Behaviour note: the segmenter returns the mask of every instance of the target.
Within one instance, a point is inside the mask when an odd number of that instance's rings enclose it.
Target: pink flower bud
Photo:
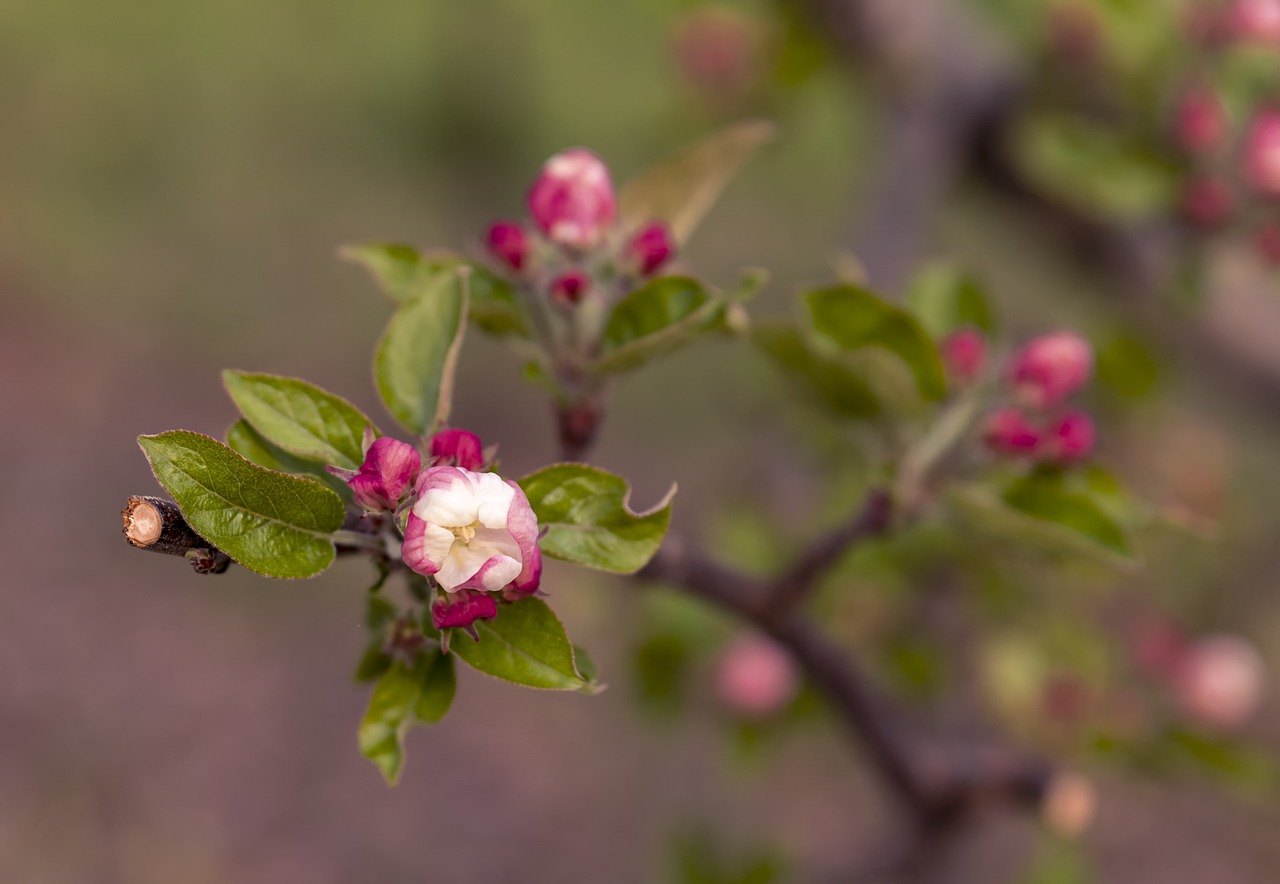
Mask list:
[[[730,102],[742,97],[757,78],[760,70],[763,38],[758,22],[740,12],[722,7],[704,7],[691,11],[678,25],[672,39],[672,48],[677,68],[686,80],[707,99],[720,102]]]
[[[1204,724],[1215,727],[1232,728],[1240,726],[1253,715],[1261,701],[1265,676],[1264,664],[1258,652],[1251,644],[1236,636],[1218,635],[1201,640],[1191,647],[1184,658],[1176,678],[1175,690],[1180,703],[1189,714]]]
[[[1078,410],[1073,410],[1064,414],[1052,427],[1047,434],[1043,446],[1044,452],[1050,460],[1063,465],[1077,462],[1089,458],[1094,451],[1096,434],[1094,422],[1088,413]]]
[[[1192,153],[1208,153],[1223,144],[1227,131],[1227,120],[1225,110],[1217,94],[1201,85],[1189,89],[1181,96],[1175,111],[1174,127],[1178,141],[1183,148]]]
[[[1231,10],[1231,22],[1235,33],[1240,39],[1262,42],[1280,42],[1280,0],[1236,0]]]
[[[419,453],[413,446],[386,436],[374,440],[366,451],[365,459],[357,472],[346,480],[353,491],[355,503],[369,512],[389,512],[395,510],[401,497],[417,478],[421,463]]]
[[[1267,195],[1280,196],[1280,111],[1268,110],[1256,114],[1246,138],[1244,159],[1246,175],[1250,183],[1258,190]]]
[[[450,465],[459,467],[465,470],[478,470],[485,464],[482,443],[478,436],[465,430],[450,429],[442,431],[432,436],[429,445],[429,453],[435,460],[434,465]]]
[[[737,713],[752,717],[765,717],[776,713],[793,700],[799,690],[799,679],[795,665],[785,651],[774,642],[754,634],[738,637],[725,651],[719,662],[715,682],[716,691],[721,700]]]
[[[675,251],[675,242],[666,224],[662,222],[652,222],[639,230],[632,238],[624,249],[622,260],[624,266],[642,276],[649,276],[669,260]]]
[[[1188,181],[1183,191],[1181,201],[1181,210],[1184,217],[1191,223],[1200,228],[1209,229],[1218,227],[1228,220],[1233,207],[1231,194],[1225,183],[1218,179],[1203,177]]]
[[[473,625],[476,620],[490,620],[497,616],[497,605],[495,597],[487,593],[470,590],[461,590],[454,593],[441,593],[431,605],[432,622],[436,629],[455,628],[467,629]]]
[[[570,270],[558,276],[550,284],[550,295],[553,302],[561,306],[567,307],[579,303],[587,291],[590,285],[590,279],[584,271],[578,270]]]
[[[523,270],[528,255],[529,247],[528,235],[519,223],[508,221],[499,221],[490,226],[486,235],[486,244],[490,252],[497,260],[516,271]]]
[[[1033,408],[1050,408],[1057,405],[1084,386],[1091,374],[1093,354],[1089,343],[1073,332],[1062,331],[1031,339],[1011,360],[1009,378],[1021,398]]]
[[[940,344],[940,352],[951,379],[960,384],[969,384],[981,374],[986,362],[986,341],[981,332],[972,328],[961,328],[944,337]]]
[[[582,147],[555,154],[543,167],[528,195],[528,204],[531,216],[539,228],[554,242],[574,249],[587,249],[599,243],[616,214],[616,201],[608,169],[598,156]]]
[[[1036,454],[1041,442],[1041,431],[1032,425],[1021,411],[1011,407],[998,410],[988,417],[984,429],[984,441],[990,449],[1000,454],[1025,457]]]

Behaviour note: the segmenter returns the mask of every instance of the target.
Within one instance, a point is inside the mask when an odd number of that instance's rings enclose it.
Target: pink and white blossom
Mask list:
[[[588,249],[600,242],[616,217],[616,200],[608,168],[596,154],[584,148],[574,148],[557,154],[547,161],[529,192],[528,203],[530,214],[537,226],[553,242],[575,249]]]
[[[420,453],[411,445],[385,436],[372,441],[367,448],[364,461],[356,472],[333,471],[345,478],[353,492],[355,503],[368,512],[390,512],[395,510],[403,493],[412,486],[419,473],[421,462]]]
[[[1093,354],[1090,344],[1077,334],[1067,331],[1060,331],[1032,339],[1015,354],[1010,363],[1009,379],[1021,399],[1033,408],[1050,408],[1060,404],[1086,384],[1092,372]]]

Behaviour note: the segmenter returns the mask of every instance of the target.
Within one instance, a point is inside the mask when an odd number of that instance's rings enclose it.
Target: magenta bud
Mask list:
[[[574,249],[586,249],[598,244],[616,217],[616,201],[609,171],[597,155],[583,148],[574,148],[557,154],[547,161],[531,188],[528,197],[528,207],[535,224],[554,242]]]
[[[550,296],[553,302],[561,306],[567,307],[579,303],[584,296],[590,286],[590,279],[584,271],[578,270],[570,270],[558,276],[550,284]]]
[[[524,267],[529,253],[529,239],[524,229],[519,223],[508,221],[498,221],[490,226],[486,235],[486,245],[490,252],[497,260],[515,271],[521,271]]]
[[[963,328],[955,331],[945,337],[940,344],[940,352],[951,379],[962,385],[971,383],[980,375],[985,365],[987,349],[985,337],[977,329]]]
[[[774,642],[757,635],[744,635],[728,646],[720,660],[715,679],[716,692],[720,699],[735,712],[750,717],[765,717],[781,711],[797,694],[800,682],[796,667],[786,652]]]
[[[1010,363],[1009,379],[1023,401],[1035,408],[1050,408],[1056,406],[1085,385],[1091,375],[1093,356],[1091,345],[1077,334],[1065,330],[1032,339],[1015,354]]]
[[[1191,223],[1200,228],[1209,229],[1219,227],[1228,220],[1232,210],[1232,197],[1225,183],[1217,179],[1204,177],[1191,180],[1185,187],[1182,195],[1181,208],[1183,216]]]
[[[1225,110],[1217,94],[1204,86],[1194,86],[1185,91],[1177,103],[1174,115],[1174,128],[1179,144],[1189,153],[1208,153],[1223,145],[1227,132],[1227,119]]]
[[[1015,408],[1003,408],[991,414],[986,421],[983,435],[984,441],[990,449],[1000,454],[1025,457],[1035,455],[1041,442],[1041,431],[1031,424],[1023,413]]]
[[[1244,150],[1245,173],[1252,186],[1267,195],[1280,196],[1280,111],[1268,110],[1256,114],[1247,135]]]
[[[667,225],[659,221],[655,221],[639,229],[627,244],[621,257],[624,267],[642,276],[650,276],[670,259],[675,251],[675,242]]]
[[[429,445],[429,452],[436,465],[456,466],[469,471],[480,470],[484,463],[484,455],[481,441],[478,436],[468,431],[457,429],[442,430],[432,436]]]
[[[1090,457],[1094,451],[1096,437],[1095,424],[1088,413],[1078,410],[1072,410],[1063,415],[1048,432],[1044,441],[1044,450],[1049,459],[1056,463],[1064,465],[1081,461]]]
[[[455,628],[467,629],[477,620],[490,620],[497,616],[497,602],[492,594],[466,589],[450,593],[440,593],[431,606],[432,622],[436,629]]]
[[[1232,30],[1237,37],[1244,40],[1262,42],[1280,42],[1280,0],[1235,0],[1230,13]]]
[[[421,460],[419,453],[413,446],[389,437],[382,437],[375,440],[367,449],[364,461],[356,473],[347,479],[356,503],[368,512],[389,512],[395,510],[402,496],[414,483],[420,470]]]

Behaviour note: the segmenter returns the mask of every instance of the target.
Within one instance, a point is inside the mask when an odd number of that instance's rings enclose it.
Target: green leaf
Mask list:
[[[660,546],[669,524],[671,500],[675,487],[653,510],[637,515],[628,508],[629,487],[623,479],[595,468],[579,464],[560,464],[548,467],[520,480],[519,484],[525,492],[545,534],[540,543],[542,551],[548,556],[618,573],[634,573],[649,561]]]
[[[1088,495],[1067,489],[1058,475],[1052,473],[1037,471],[1010,484],[1003,492],[1002,499],[1012,509],[1071,531],[1124,558],[1132,558],[1134,554],[1125,530],[1107,514],[1105,510]]]
[[[213,438],[187,431],[174,431],[137,438],[159,483],[174,497],[192,529],[243,566],[269,577],[298,578],[316,575],[331,565],[336,553],[330,535],[343,525],[344,507],[338,495],[314,480],[266,470],[255,465]]]
[[[484,331],[499,337],[511,335],[527,338],[532,336],[532,322],[525,304],[513,286],[485,268],[475,264],[468,264],[471,269],[469,296],[469,321]]]
[[[411,432],[426,435],[446,419],[450,408],[455,369],[464,333],[468,294],[467,274],[464,269],[440,272],[397,309],[377,346],[375,357],[375,375],[378,391],[389,412]]]
[[[925,268],[912,282],[907,298],[908,306],[924,327],[936,340],[962,327],[973,327],[989,335],[994,332],[995,322],[985,294],[980,284],[971,276],[948,264],[938,263]]]
[[[422,257],[418,250],[411,246],[400,244],[359,244],[344,246],[339,253],[344,259],[363,265],[370,273],[386,295],[395,301],[405,301],[416,293],[425,276]]]
[[[660,220],[665,222],[678,242],[685,242],[728,183],[761,146],[772,138],[775,127],[769,121],[751,120],[732,125],[682,151],[639,175],[624,186],[619,195],[619,208],[623,229],[633,230],[650,221]]]
[[[281,449],[264,438],[244,419],[239,419],[229,427],[226,434],[226,444],[239,454],[257,465],[267,469],[316,479],[339,494],[345,505],[352,502],[352,491],[345,481],[324,469],[322,465],[299,458]]]
[[[344,399],[301,380],[267,374],[256,374],[227,370],[223,372],[224,384],[232,399],[256,431],[275,445],[300,458],[322,464],[332,464],[345,469],[358,469],[363,461],[363,438],[365,430],[374,426],[369,418]]]
[[[386,650],[388,634],[398,615],[396,607],[390,602],[379,595],[369,595],[366,604],[366,612],[363,625],[369,637],[364,651],[354,674],[354,680],[359,683],[374,681],[384,674],[391,666],[394,658]]]
[[[453,702],[456,692],[456,678],[455,667],[452,655],[441,654],[437,649],[424,655],[430,662],[429,670],[421,681],[421,690],[413,708],[415,718],[428,723],[436,723],[443,719]]]
[[[474,669],[499,679],[534,688],[556,690],[590,690],[591,684],[576,667],[573,647],[561,622],[547,605],[538,598],[528,598],[502,608],[494,620],[478,621],[474,624],[480,640],[474,641],[462,635],[455,636],[450,646],[451,651]]]
[[[945,371],[935,345],[919,322],[909,313],[885,302],[867,290],[849,284],[809,293],[806,298],[815,329],[842,348],[850,350],[873,346],[888,350],[903,360],[914,375],[921,394],[927,400],[939,400],[946,392]]]
[[[434,723],[443,718],[452,702],[455,688],[453,661],[434,647],[417,653],[411,665],[398,660],[380,676],[375,686],[365,715],[358,729],[358,741],[361,753],[378,767],[389,784],[395,785],[404,765],[404,736],[415,721]]]
[[[879,415],[882,409],[879,399],[860,374],[834,356],[818,352],[796,327],[782,322],[756,324],[751,333],[753,343],[802,386],[805,392],[815,397],[836,415],[856,419],[865,419]]]
[[[612,372],[635,368],[659,355],[684,345],[704,333],[722,325],[725,314],[725,302],[707,291],[699,281],[685,277],[661,277],[651,281],[622,300],[614,309],[604,332],[602,356],[591,366],[597,371]]]

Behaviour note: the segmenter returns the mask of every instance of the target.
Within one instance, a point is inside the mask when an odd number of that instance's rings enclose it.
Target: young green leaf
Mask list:
[[[243,566],[269,577],[298,578],[316,575],[331,565],[336,553],[330,535],[341,527],[345,510],[338,495],[314,480],[261,469],[213,438],[187,431],[172,431],[137,438],[159,483],[174,497],[192,529]]]
[[[369,418],[344,399],[301,380],[273,375],[226,370],[223,374],[224,384],[231,398],[257,432],[275,445],[300,458],[321,464],[331,464],[346,469],[357,469],[363,461],[363,436],[366,429],[373,426]]]
[[[367,596],[365,617],[363,626],[368,635],[366,646],[353,676],[355,681],[359,683],[374,681],[383,675],[392,665],[394,659],[387,651],[388,633],[398,614],[396,607],[381,595],[371,595]]]
[[[368,270],[385,294],[394,301],[403,301],[415,294],[424,277],[423,257],[415,247],[401,244],[358,244],[345,246],[338,253],[345,259],[362,265]]]
[[[346,482],[324,469],[322,465],[299,458],[285,451],[264,438],[245,419],[239,419],[229,427],[226,434],[226,444],[233,450],[255,464],[273,471],[305,476],[316,479],[339,494],[345,505],[352,502],[352,491]]]
[[[880,347],[893,353],[904,361],[911,371],[922,396],[928,400],[938,400],[946,393],[945,371],[935,345],[918,321],[909,313],[884,301],[867,290],[848,285],[810,292],[806,298],[815,329],[842,348],[850,350],[866,347]]]
[[[756,324],[752,329],[751,340],[793,379],[799,382],[807,394],[814,396],[836,415],[854,419],[867,419],[881,414],[882,406],[875,393],[859,373],[834,356],[819,352],[796,327],[780,322]]]
[[[404,760],[404,736],[415,721],[435,723],[443,718],[452,702],[455,689],[453,662],[437,648],[433,647],[417,653],[411,665],[398,660],[383,672],[376,683],[365,715],[358,729],[358,741],[361,753],[376,765],[390,785],[395,785],[403,768]]]
[[[456,634],[450,650],[473,668],[490,676],[525,686],[542,689],[580,691],[590,688],[590,683],[579,671],[575,663],[573,647],[562,624],[551,609],[541,599],[529,598],[503,608],[493,620],[475,622],[479,642]]]
[[[910,309],[924,327],[936,340],[959,328],[969,326],[990,335],[994,330],[995,323],[989,304],[980,284],[971,276],[948,264],[936,263],[927,267],[917,275],[911,284],[907,299]]]
[[[451,706],[456,693],[456,677],[453,655],[440,653],[437,648],[423,654],[424,660],[431,662],[421,681],[421,689],[413,708],[414,718],[429,723],[438,723],[445,715]]]
[[[1010,484],[1002,494],[1003,501],[1015,510],[1073,532],[1123,558],[1132,558],[1134,553],[1125,530],[1106,513],[1090,496],[1068,489],[1054,474],[1034,472]]]
[[[637,176],[624,186],[619,195],[619,212],[624,229],[632,230],[650,221],[659,220],[666,222],[677,242],[685,242],[728,183],[761,146],[773,137],[775,126],[768,121],[752,120],[732,125],[689,147]]]
[[[672,491],[653,510],[637,515],[628,508],[629,487],[623,479],[595,468],[579,464],[560,464],[545,468],[518,481],[528,498],[541,526],[546,532],[539,546],[547,556],[618,573],[632,573],[643,567],[660,547],[669,523]]]
[[[389,412],[411,432],[426,435],[446,419],[450,408],[455,368],[464,334],[468,295],[466,270],[440,271],[412,297],[399,306],[377,346],[375,357],[375,376],[379,393]]]
[[[725,303],[723,299],[710,293],[695,279],[684,277],[663,277],[654,280],[627,296],[614,308],[604,333],[602,356],[592,365],[596,371],[611,372],[634,368],[665,352],[672,350],[723,324]]]

